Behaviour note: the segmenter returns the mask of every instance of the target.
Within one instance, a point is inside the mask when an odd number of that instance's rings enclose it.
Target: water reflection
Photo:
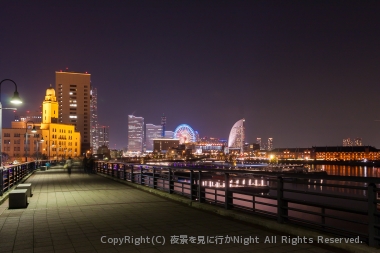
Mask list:
[[[320,170],[322,171],[326,171],[328,175],[350,176],[365,177],[380,177],[380,168],[378,167],[359,166],[339,165],[314,165],[311,167],[318,171]]]

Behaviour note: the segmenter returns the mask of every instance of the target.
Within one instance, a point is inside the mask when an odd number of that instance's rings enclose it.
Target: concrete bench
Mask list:
[[[27,189],[13,189],[9,194],[9,207],[10,209],[15,208],[26,208],[27,206]]]
[[[41,166],[40,169],[42,171],[46,171],[47,170],[47,166]]]
[[[29,190],[27,192],[27,197],[32,197],[32,192],[31,183],[22,183],[24,184],[20,184],[15,188],[18,189],[25,189]]]

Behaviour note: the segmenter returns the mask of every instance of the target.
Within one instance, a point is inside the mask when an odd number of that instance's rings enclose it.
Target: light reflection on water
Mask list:
[[[318,171],[319,170],[326,171],[328,175],[350,176],[365,177],[380,177],[380,168],[378,167],[361,166],[339,165],[312,165],[311,167]]]

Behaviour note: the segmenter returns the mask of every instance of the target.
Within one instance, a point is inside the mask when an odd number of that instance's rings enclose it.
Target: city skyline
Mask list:
[[[380,107],[378,98],[380,74],[379,69],[380,49],[377,42],[380,36],[376,31],[380,25],[380,5],[378,1],[355,2],[331,1],[283,1],[273,2],[251,1],[207,1],[180,1],[176,2],[134,1],[106,3],[98,0],[91,3],[69,1],[64,5],[48,2],[0,3],[4,13],[0,18],[0,26],[3,33],[0,62],[2,73],[1,79],[9,78],[15,81],[24,104],[18,108],[17,114],[26,116],[26,111],[39,111],[42,92],[55,82],[55,71],[65,70],[91,74],[91,85],[98,88],[98,122],[109,126],[109,147],[126,148],[128,133],[128,115],[133,114],[144,117],[145,121],[159,126],[163,112],[167,118],[165,130],[174,130],[179,124],[188,124],[198,130],[200,135],[227,139],[231,127],[238,119],[245,118],[246,141],[252,143],[261,137],[263,142],[270,138],[274,138],[274,147],[301,147],[342,145],[343,138],[361,136],[364,145],[371,145],[380,148],[379,122],[380,116],[376,109]],[[8,110],[3,110],[3,127],[9,127],[14,114]],[[2,101],[3,107],[8,107],[7,98],[11,93],[10,87],[2,86]]]

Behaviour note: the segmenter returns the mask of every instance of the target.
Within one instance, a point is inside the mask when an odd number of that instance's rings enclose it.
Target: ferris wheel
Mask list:
[[[174,134],[174,138],[179,139],[179,143],[181,144],[185,143],[194,142],[196,141],[196,136],[194,131],[189,125],[185,124],[181,124],[175,129]]]

